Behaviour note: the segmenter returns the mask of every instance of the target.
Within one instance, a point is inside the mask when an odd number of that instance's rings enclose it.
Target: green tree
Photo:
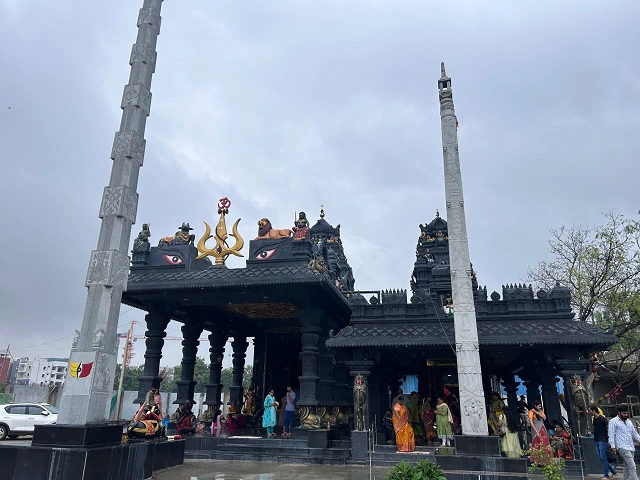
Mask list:
[[[144,370],[144,366],[136,366],[134,367],[126,367],[124,371],[123,386],[123,390],[128,391],[137,391],[139,384],[138,378],[143,374]],[[120,373],[122,369],[122,365],[117,363],[116,369],[113,389],[117,391],[118,387],[120,378]]]
[[[229,391],[229,387],[232,382],[232,368],[224,368],[221,373],[221,382],[223,385],[223,392],[228,393]],[[253,370],[252,365],[245,365],[242,384],[244,389],[248,387],[252,379],[253,375]]]
[[[206,364],[204,359],[197,357],[194,372],[194,379],[197,383],[195,389],[195,393],[206,393],[206,386],[209,382],[209,365]],[[162,390],[166,392],[177,392],[177,381],[181,379],[182,366],[178,365],[170,369],[166,369],[164,376],[163,374]],[[226,368],[221,370],[221,382],[224,386],[223,391],[228,393],[232,378],[232,368]],[[243,379],[243,387],[246,388],[250,382],[253,374],[251,365],[247,365],[244,370]]]
[[[206,393],[206,386],[209,382],[209,367],[201,357],[197,357],[195,362],[193,380],[197,382],[195,389],[195,393]],[[173,376],[172,381],[166,383],[168,384],[163,386],[163,391],[177,391],[177,381],[180,381],[182,370],[182,365],[178,365],[173,368]],[[174,388],[176,389],[168,390],[168,388]]]
[[[636,380],[640,366],[638,360],[640,346],[640,222],[623,218],[622,214],[613,211],[604,214],[605,223],[591,227],[574,226],[551,230],[550,248],[552,260],[540,262],[537,267],[529,270],[527,276],[529,281],[548,291],[558,283],[569,288],[572,295],[572,305],[578,320],[592,323],[605,328],[612,328],[621,342],[610,351],[601,353],[598,357],[601,363],[610,370],[617,383],[622,386]]]

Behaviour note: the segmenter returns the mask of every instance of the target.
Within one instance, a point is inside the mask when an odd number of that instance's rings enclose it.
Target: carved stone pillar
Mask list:
[[[319,377],[318,374],[319,336],[321,329],[321,323],[323,314],[321,310],[317,309],[305,309],[300,311],[299,315],[301,326],[301,335],[302,349],[300,354],[302,367],[302,374],[299,378],[300,386],[300,399],[297,404],[300,406],[318,406],[318,397],[317,393]]]
[[[170,320],[170,315],[162,313],[149,313],[144,317],[147,325],[145,348],[146,346],[145,356],[144,373],[139,378],[139,383],[138,396],[133,403],[143,403],[147,393],[152,386],[160,386],[161,379],[159,372],[160,361],[162,357],[162,350],[166,333],[166,329]]]
[[[561,415],[560,405],[558,392],[556,386],[558,379],[552,371],[550,375],[544,375],[542,378],[542,387],[543,407],[546,415],[549,420],[561,420],[562,416]]]
[[[328,338],[328,334],[322,336],[319,343],[318,372],[319,377],[318,390],[318,403],[323,406],[331,406],[335,405],[334,400],[334,392],[335,382],[333,378],[334,360],[333,356],[326,346],[325,343]]]
[[[556,362],[560,368],[560,375],[562,376],[564,383],[564,392],[568,421],[573,432],[579,432],[574,409],[574,401],[571,389],[571,377],[577,375],[583,380],[590,367],[590,360],[557,360]]]
[[[265,387],[266,389],[265,370],[266,342],[266,336],[264,333],[260,333],[253,339],[254,349],[253,378],[253,382],[256,389],[256,398],[259,399],[266,397]]]
[[[242,384],[244,371],[246,351],[248,347],[248,343],[245,336],[240,334],[234,334],[232,345],[233,352],[232,359],[232,383],[230,386],[230,403],[237,402],[238,408],[243,402],[243,389]]]
[[[527,393],[527,403],[531,406],[533,402],[541,400],[539,389],[541,383],[539,378],[535,375],[532,374],[524,379],[523,384],[525,386]]]
[[[517,394],[517,390],[519,383],[515,381],[513,374],[505,374],[501,382],[507,394],[507,405],[511,413],[516,417],[518,416],[517,403],[518,399]]]
[[[186,324],[181,327],[183,335],[182,347],[181,379],[177,382],[177,397],[173,404],[184,404],[186,401],[194,399],[194,392],[196,383],[193,379],[197,353],[199,344],[199,337],[203,330],[202,324]]]
[[[210,344],[210,355],[209,382],[206,386],[206,405],[218,406],[222,404],[221,397],[223,385],[221,383],[221,373],[224,355],[225,346],[228,336],[227,331],[223,332],[221,328],[214,328],[208,337]]]

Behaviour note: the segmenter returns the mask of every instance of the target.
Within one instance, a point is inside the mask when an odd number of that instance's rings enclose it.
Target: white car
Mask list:
[[[56,424],[58,413],[58,409],[52,405],[44,403],[12,403],[8,404],[0,405],[0,441],[7,437],[15,438],[21,435],[33,435],[35,425],[52,424]]]

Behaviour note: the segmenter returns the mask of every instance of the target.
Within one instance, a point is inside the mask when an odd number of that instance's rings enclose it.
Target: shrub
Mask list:
[[[405,461],[399,463],[392,467],[385,478],[385,480],[446,480],[446,479],[439,466],[423,459],[418,462],[417,464],[413,465]]]
[[[540,446],[531,450],[531,465],[529,469],[532,473],[542,472],[544,480],[564,480],[564,475],[563,471],[565,464],[564,459],[554,457],[551,447]]]

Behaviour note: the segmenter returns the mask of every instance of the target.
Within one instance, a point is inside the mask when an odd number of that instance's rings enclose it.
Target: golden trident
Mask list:
[[[215,259],[215,265],[224,265],[227,258],[230,254],[240,257],[244,257],[240,252],[244,245],[244,241],[237,229],[240,219],[236,220],[232,228],[232,232],[230,236],[234,237],[236,240],[234,247],[229,247],[226,241],[228,237],[225,216],[228,212],[231,204],[230,200],[226,196],[218,202],[218,211],[220,218],[215,231],[215,235],[216,246],[210,249],[206,248],[206,243],[209,239],[215,237],[211,233],[211,227],[204,221],[206,228],[203,235],[197,243],[197,247],[199,254],[195,259],[199,259],[212,255]]]

